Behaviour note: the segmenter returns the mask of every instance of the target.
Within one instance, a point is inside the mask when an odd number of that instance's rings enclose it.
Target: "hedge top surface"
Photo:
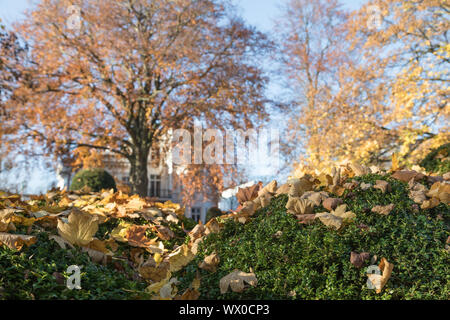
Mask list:
[[[70,188],[71,191],[75,191],[80,190],[86,186],[90,188],[94,192],[98,192],[104,189],[112,189],[116,190],[116,184],[113,177],[106,170],[98,168],[94,168],[92,169],[83,169],[77,172],[73,178]]]

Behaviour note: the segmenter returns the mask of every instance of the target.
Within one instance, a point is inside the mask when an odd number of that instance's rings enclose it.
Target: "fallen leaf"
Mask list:
[[[138,267],[138,271],[143,278],[147,280],[151,280],[155,282],[158,282],[170,276],[170,266],[169,262],[164,261],[158,264],[151,255],[145,263]]]
[[[304,214],[300,215],[296,215],[296,217],[298,221],[298,223],[303,224],[309,224],[313,223],[316,217],[316,214]]]
[[[307,191],[301,196],[300,197],[301,199],[305,199],[309,200],[314,203],[315,206],[320,206],[322,202],[322,201],[326,200],[329,196],[327,192],[322,191],[318,192],[311,191]]]
[[[382,289],[383,289],[390,277],[394,266],[393,264],[388,262],[385,258],[382,258],[379,267],[382,273],[381,275],[375,274],[367,274],[368,277],[370,281],[374,286],[376,290],[376,293],[380,293]]]
[[[245,202],[254,200],[258,195],[258,191],[262,188],[262,184],[261,182],[252,186],[244,188],[238,188],[238,192],[236,193],[236,197],[239,203],[242,204]]]
[[[305,193],[305,192],[310,191],[313,189],[313,183],[307,178],[309,177],[301,177],[303,178],[296,179],[292,179],[288,181],[289,187],[288,195],[292,197],[299,197]]]
[[[199,221],[199,222],[189,233],[189,235],[192,241],[197,239],[198,238],[202,237],[205,233],[206,230],[205,227],[201,221]]]
[[[60,218],[58,221],[58,225],[57,227],[59,235],[69,242],[74,245],[84,246],[93,240],[93,235],[97,232],[98,228],[98,218],[91,215],[87,213],[78,211],[72,211],[69,215],[68,219],[68,223],[64,223]]]
[[[124,242],[128,242],[127,236],[128,232],[128,230],[133,224],[128,222],[122,221],[120,221],[119,225],[111,231],[111,237],[115,239],[117,241]]]
[[[146,232],[149,227],[149,226],[132,225],[127,228],[125,237],[130,245],[136,247],[148,247],[151,245],[156,244],[154,240],[150,239],[146,236]]]
[[[450,205],[450,184],[445,183],[441,182],[435,182],[431,187],[429,191],[426,195],[429,197],[437,198],[438,199],[442,202],[448,205]]]
[[[220,260],[219,256],[215,253],[212,253],[204,258],[204,260],[199,264],[199,268],[205,270],[209,271],[209,272],[213,273],[215,272],[220,261]]]
[[[355,176],[359,176],[364,175],[371,173],[371,170],[368,168],[361,165],[357,163],[349,163],[348,165],[353,172]]]
[[[390,176],[393,178],[404,182],[408,182],[412,179],[416,181],[423,179],[426,176],[416,171],[396,171]]]
[[[384,215],[388,215],[394,208],[395,206],[394,204],[390,204],[385,206],[379,206],[381,205],[376,206],[371,209],[372,212]]]
[[[236,269],[234,271],[224,277],[220,279],[220,290],[221,294],[227,293],[229,286],[233,292],[242,292],[245,288],[245,282],[252,286],[257,286],[257,279],[254,273],[246,273]]]
[[[376,180],[376,184],[375,184],[374,188],[381,190],[383,194],[391,191],[391,187],[387,181],[381,180]]]
[[[290,184],[288,183],[286,183],[282,185],[277,189],[275,196],[278,196],[282,194],[288,194],[288,193],[290,189]]]
[[[361,268],[364,262],[370,258],[370,254],[367,252],[357,253],[352,251],[351,254],[350,258],[350,262],[357,268]]]
[[[1,232],[0,233],[0,245],[5,245],[11,249],[14,250],[20,251],[24,245],[30,246],[37,242],[37,238],[34,236],[25,235],[17,234],[12,234]]]
[[[287,202],[286,206],[285,206],[289,213],[296,215],[301,214],[313,214],[314,204],[312,201],[306,199],[302,199],[299,197],[295,197],[289,196],[288,202]]]
[[[258,192],[258,196],[260,196],[268,193],[272,195],[275,194],[277,187],[277,181],[274,180],[272,181],[260,190]]]
[[[191,251],[189,247],[185,244],[179,246],[175,251],[170,254],[169,255],[170,271],[173,272],[179,271],[181,269],[193,260],[195,256]]]
[[[68,246],[73,249],[75,249],[75,248],[71,243],[67,241],[63,238],[59,236],[55,235],[50,235],[49,238],[50,240],[54,240],[62,249],[66,249],[66,246]]]
[[[329,227],[332,227],[338,230],[340,229],[344,221],[351,221],[355,219],[356,215],[351,211],[346,211],[346,204],[343,204],[338,206],[335,210],[330,212],[331,213],[325,212],[316,214],[316,217],[319,218],[322,223]]]
[[[162,240],[170,240],[175,236],[174,232],[167,227],[163,226],[155,226],[154,228],[157,233],[158,237]]]
[[[324,200],[322,206],[329,211],[335,210],[337,206],[343,203],[343,200],[339,198],[328,198]]]
[[[9,208],[5,209],[0,210],[0,232],[5,232],[9,230],[11,221],[15,211],[16,210]]]

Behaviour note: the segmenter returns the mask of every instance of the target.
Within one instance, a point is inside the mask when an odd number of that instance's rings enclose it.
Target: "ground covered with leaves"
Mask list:
[[[344,164],[325,172],[304,173],[279,186],[275,180],[264,187],[260,184],[240,190],[237,196],[241,205],[234,213],[211,219],[207,224],[196,224],[182,215],[185,209],[174,203],[155,203],[150,200],[111,191],[84,194],[54,191],[24,202],[17,195],[0,194],[0,299],[448,299],[450,291],[449,253],[450,225],[450,175],[430,175],[425,172],[398,170],[387,172],[354,164]],[[66,271],[69,265],[81,266],[81,289],[68,290],[66,284],[71,274]]]

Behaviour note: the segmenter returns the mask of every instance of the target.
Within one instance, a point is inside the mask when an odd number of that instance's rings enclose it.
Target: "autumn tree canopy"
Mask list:
[[[325,168],[331,161],[346,159],[375,164],[390,161],[392,153],[397,153],[404,164],[419,157],[428,149],[448,141],[449,95],[448,85],[450,48],[448,43],[449,15],[450,8],[447,1],[408,1],[382,0],[368,1],[358,10],[344,14],[333,0],[318,1],[310,4],[311,10],[307,11],[301,0],[291,0],[284,13],[287,27],[282,40],[283,62],[289,73],[292,88],[295,93],[295,105],[300,108],[296,123],[306,144],[306,155],[299,162]]]
[[[92,150],[107,151],[129,160],[132,191],[145,196],[147,190],[147,163],[150,149],[158,144],[170,128],[187,128],[197,119],[206,126],[218,129],[250,127],[265,114],[264,88],[267,81],[256,60],[271,46],[265,36],[244,24],[227,1],[205,0],[176,0],[76,1],[42,0],[15,29],[17,33],[29,46],[27,63],[13,65],[23,76],[6,108],[17,116],[12,121],[22,134],[30,136],[52,154],[76,154],[84,160],[94,154]],[[80,20],[72,21],[74,11],[67,10],[72,4],[80,8]]]

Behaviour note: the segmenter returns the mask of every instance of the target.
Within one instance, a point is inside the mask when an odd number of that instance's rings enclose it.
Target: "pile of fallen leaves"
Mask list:
[[[244,290],[259,285],[258,269],[263,274],[279,267],[266,267],[278,264],[272,259],[279,259],[278,265],[288,264],[294,259],[289,247],[296,246],[294,234],[283,240],[285,232],[302,234],[303,239],[308,239],[318,230],[323,237],[334,236],[333,243],[346,246],[347,257],[344,261],[337,257],[333,261],[336,268],[347,268],[349,263],[356,269],[377,265],[379,273],[366,272],[365,278],[370,284],[364,283],[362,288],[336,296],[324,294],[325,298],[358,298],[361,291],[373,289],[374,294],[380,294],[395,271],[396,262],[399,269],[421,267],[419,260],[413,260],[410,266],[404,266],[407,253],[397,262],[396,258],[404,250],[421,250],[433,243],[440,243],[435,249],[443,254],[438,258],[448,260],[450,237],[448,221],[450,200],[450,174],[430,175],[412,170],[396,170],[385,173],[377,167],[368,168],[355,163],[348,163],[336,167],[329,171],[305,173],[279,186],[276,180],[263,187],[261,183],[239,190],[237,197],[240,205],[234,213],[214,219],[208,223],[216,223],[220,229],[226,228],[211,241],[206,234],[196,236],[195,244],[207,239],[201,250],[200,256],[192,265],[193,271],[197,265],[202,271],[196,271],[195,281],[203,280],[206,284],[200,298],[218,298],[230,289],[239,295],[226,296],[230,298],[279,298],[284,296],[273,296],[275,284],[288,276],[281,271],[267,283],[264,289],[249,289],[253,294],[245,294]],[[427,234],[422,235],[425,242],[418,244],[412,240],[401,239],[397,248],[395,234],[405,233],[399,237],[422,232],[418,223],[423,223],[434,238]],[[279,230],[259,237],[258,233],[265,233],[276,226],[283,215],[292,216],[299,225],[298,230],[286,221],[288,231]],[[372,241],[371,247],[379,247],[376,252],[364,252],[364,245],[351,243],[362,239],[378,239],[384,243],[381,247]],[[449,293],[448,276],[443,287],[440,279],[431,284]],[[278,212],[278,220],[263,215],[273,215],[274,203],[285,207]],[[392,295],[397,298],[416,297],[403,289]],[[226,260],[228,265],[216,276],[212,275],[223,264],[220,260]],[[214,293],[214,283],[219,279],[220,293]],[[321,293],[316,292],[304,297],[311,298],[321,297]],[[322,284],[318,283],[316,288],[313,283],[307,288],[316,291]],[[388,250],[382,247],[398,250],[388,258]],[[304,275],[300,274],[295,281],[302,282]],[[189,272],[179,275],[190,280]],[[325,254],[332,255],[334,247],[329,249]],[[277,257],[270,257],[275,252],[279,252]],[[339,274],[342,270],[329,271]],[[361,247],[359,252],[351,248]],[[328,286],[324,280],[324,292]],[[235,224],[248,225],[241,228]],[[397,224],[406,226],[402,230]],[[240,259],[238,251],[245,257]],[[321,223],[325,229],[318,229]],[[348,208],[358,208],[354,212]],[[375,225],[367,225],[361,222],[371,223]],[[325,269],[330,266],[316,267]],[[448,275],[447,267],[443,272]],[[395,184],[395,193],[391,184]],[[402,286],[409,282],[404,280]],[[389,199],[397,200],[388,203]],[[279,269],[290,269],[284,266]],[[288,287],[285,281],[284,290]],[[308,272],[315,269],[309,267]],[[289,292],[284,298],[290,297]],[[435,254],[430,252],[430,258]]]
[[[158,203],[136,196],[129,196],[120,192],[107,191],[84,194],[53,190],[46,194],[23,201],[18,195],[0,194],[0,252],[5,247],[16,252],[39,246],[38,235],[44,233],[63,250],[76,250],[88,256],[92,263],[115,268],[120,272],[124,262],[134,271],[133,280],[145,282],[145,291],[153,299],[183,299],[216,298],[229,292],[242,293],[251,288],[261,291],[258,270],[267,270],[267,266],[251,265],[251,261],[237,260],[236,265],[229,265],[233,259],[240,259],[237,255],[225,259],[219,251],[238,250],[240,238],[236,238],[238,228],[244,239],[251,228],[260,228],[265,219],[262,214],[271,215],[267,208],[277,208],[280,219],[288,225],[297,222],[295,232],[308,237],[308,227],[322,225],[321,234],[328,233],[337,242],[341,236],[345,244],[344,229],[367,238],[376,237],[370,226],[358,221],[358,219],[385,219],[391,215],[413,216],[435,208],[442,210],[433,219],[444,220],[443,215],[448,216],[450,200],[450,175],[432,176],[416,171],[397,170],[387,173],[375,167],[368,168],[357,164],[347,163],[334,168],[330,171],[304,173],[280,185],[275,180],[263,187],[261,183],[239,190],[237,196],[240,206],[235,212],[212,219],[205,224],[193,225],[192,220],[184,218],[184,208],[172,202]],[[381,293],[395,271],[397,262],[391,257],[383,256],[383,252],[365,252],[362,247],[358,252],[349,247],[343,251],[348,252],[347,261],[357,270],[370,263],[377,263],[380,273],[364,275],[373,286],[376,293]],[[407,184],[409,203],[402,207],[394,202],[364,200],[361,213],[355,209],[358,195],[376,195],[375,199],[389,199],[393,189],[389,180]],[[264,251],[255,240],[251,240],[244,252],[256,251],[256,258],[263,264],[272,264],[271,258],[259,255],[257,251]],[[295,243],[295,238],[284,239],[286,231],[278,230],[269,237],[264,236],[264,240],[271,244],[283,239]],[[289,265],[295,253],[280,252],[281,264]],[[448,237],[447,244],[442,248],[448,256],[449,233],[447,224],[443,223],[441,230]],[[285,275],[279,274],[280,278],[262,279],[263,283],[272,282],[279,283]],[[276,225],[276,220],[264,227],[262,233]],[[320,272],[343,272],[329,269]],[[54,278],[65,278],[58,272]],[[291,289],[292,298],[298,294]],[[0,273],[0,288],[3,279]],[[376,179],[365,179],[376,175]],[[201,292],[209,292],[212,296]]]
[[[44,233],[50,241],[54,241],[63,250],[76,250],[86,254],[91,262],[104,266],[111,266],[119,272],[123,270],[123,261],[135,271],[134,281],[146,281],[148,286],[146,291],[155,298],[174,297],[170,285],[170,275],[184,266],[193,258],[190,245],[186,243],[188,230],[184,224],[196,224],[184,217],[184,208],[173,202],[155,203],[137,196],[129,196],[120,192],[106,191],[99,193],[79,194],[52,190],[45,195],[32,197],[31,200],[23,201],[20,196],[4,193],[0,193],[0,251],[8,249],[18,253],[25,251],[30,247],[40,247],[38,237]],[[61,271],[54,274],[56,280],[63,277]],[[0,287],[2,278],[6,274],[0,274]],[[7,290],[12,288],[2,288]]]

